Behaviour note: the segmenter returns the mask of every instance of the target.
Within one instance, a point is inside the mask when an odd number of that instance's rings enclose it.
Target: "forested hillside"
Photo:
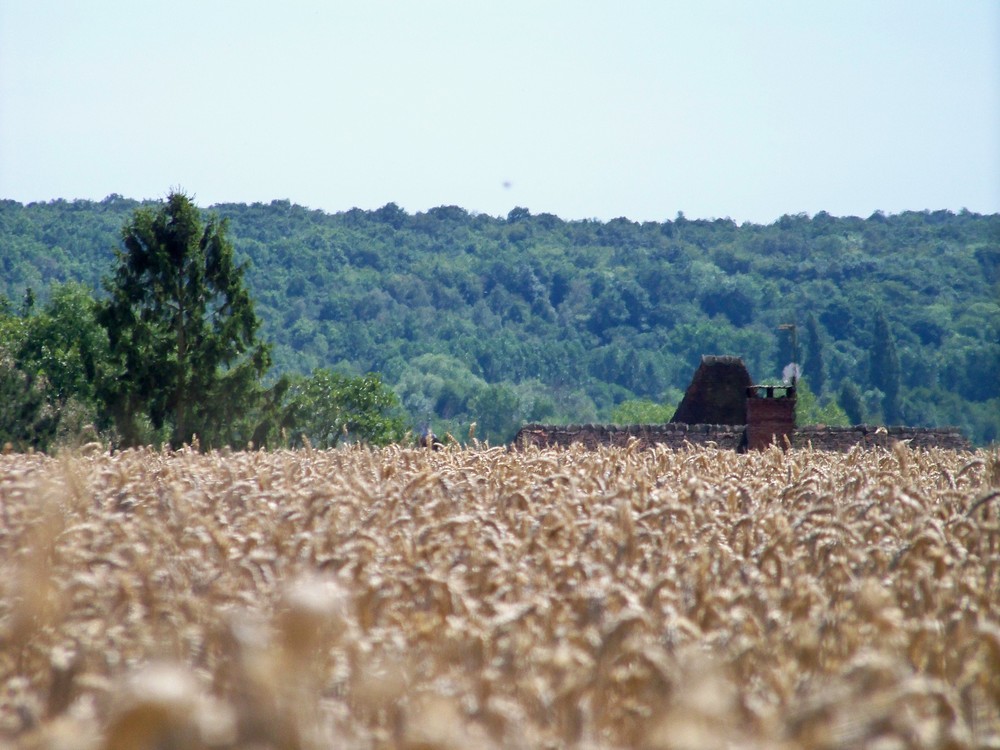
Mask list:
[[[994,441],[1000,433],[1000,216],[940,211],[838,218],[827,214],[786,216],[767,226],[683,218],[663,222],[573,221],[516,208],[503,218],[472,214],[451,205],[412,215],[391,204],[374,211],[353,210],[333,215],[277,201],[267,204],[223,204],[208,209],[226,220],[263,324],[261,335],[273,343],[274,372],[308,372],[324,366],[354,375],[376,370],[396,390],[414,425],[465,437],[475,420],[479,437],[506,441],[523,421],[602,421],[652,413],[653,404],[675,404],[703,353],[741,355],[756,381],[778,380],[793,356],[791,331],[778,326],[794,323],[807,382],[822,403],[840,404],[852,420],[960,426],[978,443]],[[111,269],[122,225],[139,203],[113,195],[101,202],[0,203],[0,292],[17,308],[30,288],[43,301],[53,282],[80,281],[97,291]]]

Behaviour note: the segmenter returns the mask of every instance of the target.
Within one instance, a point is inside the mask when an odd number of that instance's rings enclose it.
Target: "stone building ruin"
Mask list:
[[[897,441],[919,448],[971,449],[970,443],[957,428],[885,427],[870,425],[835,427],[821,425],[797,426],[795,420],[796,390],[794,385],[754,385],[742,358],[733,356],[704,355],[670,423],[650,425],[552,425],[528,424],[521,428],[514,440],[515,447],[545,447],[581,444],[591,448],[614,445],[625,446],[636,440],[644,447],[662,445],[676,449],[691,445],[709,445],[741,451],[763,449],[773,445],[846,451],[854,447],[889,447]]]

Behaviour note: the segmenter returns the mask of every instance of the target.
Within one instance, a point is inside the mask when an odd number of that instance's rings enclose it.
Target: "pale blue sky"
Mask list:
[[[0,0],[0,197],[24,202],[57,198],[162,197],[174,186],[193,193],[200,205],[284,199],[330,212],[395,202],[412,213],[447,204],[499,216],[517,205],[567,218],[662,220],[677,215],[768,223],[787,213],[827,211],[837,216],[943,208],[1000,213],[1000,0],[650,1],[525,0],[359,0],[350,2],[179,0]]]

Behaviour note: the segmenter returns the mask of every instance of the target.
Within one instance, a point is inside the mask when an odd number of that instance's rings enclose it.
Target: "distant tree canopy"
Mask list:
[[[777,380],[794,355],[781,324],[795,323],[801,336],[800,365],[823,405],[831,399],[867,420],[929,425],[958,425],[980,444],[1000,436],[1000,380],[985,374],[1000,371],[1000,216],[942,211],[854,217],[789,215],[767,226],[682,217],[660,222],[568,221],[516,207],[505,218],[475,214],[451,205],[412,215],[392,204],[371,212],[358,209],[332,215],[277,200],[269,204],[226,204],[211,208],[229,243],[260,322],[257,339],[269,342],[274,366],[264,380],[325,369],[355,378],[374,371],[398,396],[411,425],[462,438],[476,421],[478,436],[496,442],[510,439],[522,420],[609,421],[620,406],[637,400],[663,405],[686,386],[703,353],[741,355],[756,382]],[[8,315],[17,317],[27,289],[35,289],[35,309],[44,309],[52,282],[80,281],[100,297],[99,280],[115,260],[109,248],[136,210],[160,208],[113,196],[102,202],[0,203],[0,290],[11,302]]]

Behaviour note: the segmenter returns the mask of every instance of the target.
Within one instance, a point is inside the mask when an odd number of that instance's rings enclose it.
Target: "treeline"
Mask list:
[[[261,322],[261,338],[272,343],[270,378],[324,368],[351,378],[378,371],[400,400],[410,427],[466,437],[474,421],[477,437],[506,441],[523,421],[661,421],[676,403],[703,353],[740,354],[757,381],[779,380],[787,363],[800,361],[815,399],[814,419],[960,426],[977,444],[997,440],[1000,421],[1000,216],[940,211],[837,218],[828,214],[785,216],[769,225],[736,224],[729,220],[573,221],[516,208],[505,217],[480,216],[450,205],[411,215],[392,204],[371,212],[357,209],[333,215],[274,200],[271,204],[223,204],[207,211],[225,220]],[[103,202],[0,203],[0,253],[4,293],[15,305],[32,288],[42,301],[53,282],[77,281],[97,295],[119,244],[120,228],[140,204],[112,195]]]
[[[121,229],[122,249],[115,252],[115,270],[101,281],[105,294],[100,300],[79,284],[56,285],[44,308],[37,311],[30,287],[18,312],[0,297],[0,442],[5,450],[47,449],[97,440],[118,447],[161,445],[204,448],[305,445],[327,447],[351,439],[380,444],[402,440],[405,430],[397,399],[376,374],[353,378],[317,367],[310,377],[282,375],[268,387],[263,380],[271,365],[270,346],[258,337],[260,322],[244,282],[245,267],[236,262],[225,222],[213,217],[205,222],[186,194],[172,193],[162,207],[137,207]]]

